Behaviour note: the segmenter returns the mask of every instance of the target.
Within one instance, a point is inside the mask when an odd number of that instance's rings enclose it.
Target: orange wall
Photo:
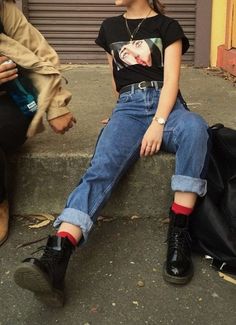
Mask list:
[[[212,3],[212,18],[211,39],[211,51],[210,60],[211,66],[216,66],[217,58],[217,52],[218,46],[224,44],[225,42],[226,20],[227,4],[227,0],[213,0]]]

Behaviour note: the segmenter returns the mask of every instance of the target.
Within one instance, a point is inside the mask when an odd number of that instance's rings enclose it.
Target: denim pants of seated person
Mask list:
[[[81,179],[78,185],[70,195],[67,201],[66,206],[53,225],[57,228],[63,221],[80,227],[83,233],[84,240],[86,240],[90,230],[104,204],[110,196],[114,188],[124,173],[132,165],[140,158],[140,147],[142,139],[151,122],[156,111],[160,94],[160,89],[149,88],[144,90],[140,89],[128,92],[122,93],[119,98],[108,123],[101,132],[96,145],[94,155],[87,170]],[[207,185],[205,178],[206,174],[207,163],[209,155],[209,141],[208,126],[204,120],[198,115],[188,110],[184,101],[181,97],[178,97],[175,105],[169,116],[164,128],[162,147],[164,151],[176,154],[175,172],[171,181],[171,187],[173,191],[190,192],[196,193],[200,196],[205,196]]]

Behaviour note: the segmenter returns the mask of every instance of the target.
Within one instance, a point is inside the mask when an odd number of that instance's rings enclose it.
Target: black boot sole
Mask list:
[[[32,264],[23,263],[17,267],[14,274],[14,280],[17,285],[22,288],[30,291],[34,293],[36,298],[45,304],[52,307],[62,307],[64,304],[64,296],[63,292],[52,287],[49,279],[45,273],[38,267]]]
[[[173,276],[167,273],[166,268],[166,263],[164,263],[163,270],[163,277],[166,282],[173,284],[181,285],[185,285],[185,284],[189,283],[192,278],[194,274],[194,271],[192,266],[190,270],[189,269],[189,274],[183,277],[175,276]]]

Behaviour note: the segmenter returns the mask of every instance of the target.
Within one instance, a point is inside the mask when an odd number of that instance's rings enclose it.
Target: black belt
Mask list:
[[[155,88],[156,90],[163,87],[163,82],[161,81],[142,81],[142,82],[131,84],[127,86],[122,87],[119,92],[119,94],[126,92],[137,90],[139,89],[144,90],[147,88]]]

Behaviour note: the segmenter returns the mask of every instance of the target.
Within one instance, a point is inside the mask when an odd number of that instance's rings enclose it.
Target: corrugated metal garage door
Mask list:
[[[105,63],[105,57],[103,52],[94,42],[102,20],[111,16],[117,15],[121,12],[120,8],[115,7],[114,0],[58,0],[54,1],[44,0],[28,0],[28,13],[29,19],[33,25],[37,27],[44,35],[52,46],[56,49],[60,56],[62,62],[83,63]],[[166,14],[171,17],[177,19],[190,39],[191,47],[184,59],[184,62],[193,63],[194,59],[195,26],[196,14],[196,0],[168,0],[163,1],[166,5]]]

